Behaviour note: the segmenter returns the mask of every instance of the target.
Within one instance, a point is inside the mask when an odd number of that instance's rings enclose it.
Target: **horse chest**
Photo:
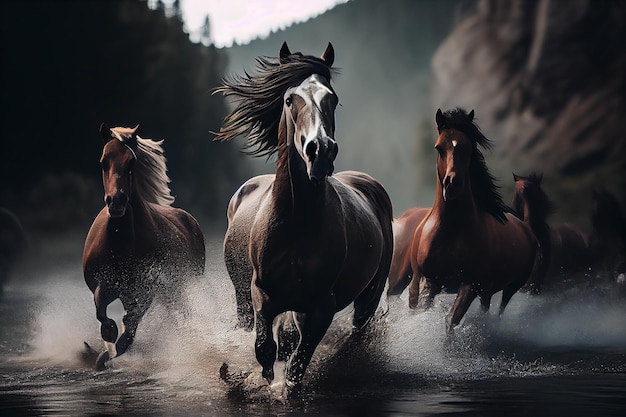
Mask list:
[[[442,231],[438,231],[425,235],[420,243],[418,254],[418,265],[421,272],[424,276],[443,279],[448,278],[457,278],[465,273],[471,272],[476,264],[472,261],[477,258],[474,253],[475,247],[471,242],[471,240],[465,239],[463,233],[449,234]]]

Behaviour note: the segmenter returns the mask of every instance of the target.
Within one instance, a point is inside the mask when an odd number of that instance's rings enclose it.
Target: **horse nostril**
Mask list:
[[[317,151],[318,147],[316,142],[315,141],[311,141],[306,147],[305,152],[310,159],[312,160],[315,158]]]
[[[110,196],[106,196],[105,198],[105,202],[108,207],[110,205],[112,201],[112,197]]]

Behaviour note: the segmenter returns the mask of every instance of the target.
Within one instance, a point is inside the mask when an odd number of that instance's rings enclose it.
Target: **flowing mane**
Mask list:
[[[234,110],[226,116],[222,126],[214,139],[221,141],[229,140],[239,136],[247,136],[247,143],[246,147],[251,155],[262,156],[270,156],[276,152],[278,147],[278,127],[283,105],[283,95],[288,88],[298,85],[313,74],[319,74],[331,81],[331,76],[335,71],[328,66],[324,60],[311,56],[305,56],[299,53],[295,53],[283,58],[257,57],[257,74],[251,75],[246,72],[244,76],[234,75],[224,80],[223,85],[213,90],[213,94],[222,93],[226,96],[232,96],[237,104]]]
[[[473,149],[469,171],[471,182],[471,190],[477,205],[483,210],[489,213],[502,223],[508,222],[505,214],[512,211],[503,201],[495,177],[490,173],[485,161],[484,157],[479,147],[490,151],[493,147],[492,141],[486,138],[477,125],[468,115],[466,111],[460,108],[456,108],[442,113],[445,121],[443,126],[438,126],[440,134],[443,129],[454,129],[463,133],[469,138],[473,145]]]
[[[529,205],[534,206],[533,214],[537,220],[541,219],[545,220],[549,214],[553,211],[553,208],[549,198],[541,186],[542,175],[533,172],[527,177],[522,176],[512,173],[516,182],[519,180],[523,181],[525,186],[523,192],[520,193],[516,192],[513,201],[513,207],[518,217],[523,219],[524,207],[524,200],[526,199]]]
[[[167,174],[166,160],[162,146],[164,140],[156,141],[141,138],[135,134],[137,127],[133,128],[115,127],[110,129],[115,137],[130,148],[135,155],[136,161],[133,173],[135,192],[138,196],[140,200],[164,206],[169,206],[174,202],[174,198],[169,187],[170,179]]]

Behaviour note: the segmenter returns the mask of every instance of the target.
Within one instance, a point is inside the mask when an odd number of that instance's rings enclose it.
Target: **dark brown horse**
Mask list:
[[[460,108],[443,113],[440,109],[436,113],[436,122],[439,134],[435,147],[438,153],[437,164],[437,191],[434,205],[428,215],[416,230],[411,251],[411,260],[413,275],[409,288],[409,304],[411,308],[425,309],[431,305],[434,298],[444,286],[458,288],[457,296],[446,320],[449,332],[459,323],[474,299],[479,296],[483,310],[488,310],[493,294],[502,290],[501,315],[512,296],[524,285],[532,271],[540,247],[531,225],[516,218],[502,201],[493,177],[489,171],[479,147],[488,148],[492,145],[473,121],[474,112],[467,113]]]
[[[422,221],[430,212],[430,208],[424,207],[414,207],[408,209],[393,221],[394,245],[394,250],[388,278],[388,296],[399,295],[403,292],[410,283],[413,273],[410,260],[410,250],[415,232],[417,228]]]
[[[258,58],[257,74],[228,80],[215,91],[237,98],[237,106],[227,117],[216,139],[227,140],[240,135],[248,135],[248,143],[257,147],[255,153],[277,154],[276,173],[252,178],[243,184],[233,196],[228,207],[229,224],[224,243],[225,262],[236,291],[239,320],[246,329],[255,323],[256,335],[255,352],[262,369],[262,376],[270,383],[274,377],[273,367],[277,356],[277,345],[272,335],[272,326],[276,317],[283,312],[292,311],[299,333],[298,343],[286,364],[285,377],[287,392],[294,393],[300,388],[305,371],[317,346],[326,332],[336,312],[354,302],[353,326],[358,330],[366,325],[375,312],[385,285],[393,250],[392,217],[391,201],[382,185],[367,174],[351,171],[333,174],[338,147],[335,138],[335,110],[339,99],[330,84],[335,51],[330,43],[320,58],[293,53],[283,43],[279,59]]]
[[[100,129],[104,144],[101,160],[105,206],[96,217],[86,238],[83,256],[83,269],[85,281],[94,295],[97,319],[101,324],[101,335],[107,347],[97,360],[96,369],[104,369],[107,361],[124,353],[132,343],[139,323],[157,295],[163,296],[165,302],[178,301],[175,296],[183,284],[182,277],[189,275],[200,275],[204,273],[205,255],[204,238],[198,223],[188,212],[170,206],[174,199],[170,193],[162,142],[143,139],[136,135],[136,129],[118,127],[110,129],[103,124]],[[119,298],[125,310],[123,318],[123,333],[118,337],[118,329],[115,321],[107,317],[107,305]]]
[[[545,249],[544,253],[549,261],[545,277],[548,287],[568,282],[574,282],[584,279],[585,275],[592,269],[595,262],[593,253],[591,248],[589,235],[577,226],[569,223],[560,223],[549,225],[545,223],[544,227],[548,234],[550,244]],[[515,181],[513,207],[522,220],[529,221],[529,205],[543,207],[543,221],[552,210],[552,206],[547,195],[543,190],[541,186],[542,175],[532,173],[526,177],[513,173],[514,181]],[[533,293],[539,293],[544,285],[542,274],[537,274],[528,282]]]

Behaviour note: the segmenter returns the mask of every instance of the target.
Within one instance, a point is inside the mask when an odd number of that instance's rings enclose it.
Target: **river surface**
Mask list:
[[[126,354],[113,360],[106,371],[93,371],[93,358],[85,348],[85,342],[99,350],[103,348],[91,294],[83,282],[80,257],[82,241],[46,250],[42,259],[31,260],[6,287],[0,305],[0,416],[385,416],[626,416],[626,298],[622,287],[568,291],[559,294],[537,297],[516,293],[502,318],[497,317],[498,294],[488,315],[482,315],[476,301],[453,336],[445,335],[444,319],[454,295],[439,295],[431,311],[417,314],[409,312],[405,296],[383,305],[369,333],[362,339],[349,338],[350,308],[339,313],[317,351],[304,379],[305,387],[299,399],[285,399],[282,393],[281,363],[277,364],[277,379],[270,387],[259,382],[260,367],[254,359],[252,334],[236,329],[234,293],[223,264],[220,240],[207,240],[207,270],[202,280],[190,282],[186,288],[187,302],[183,313],[155,303],[140,325],[134,345]],[[118,320],[124,311],[118,301],[109,307],[109,315]],[[229,382],[220,379],[219,369],[225,362],[228,366]]]

